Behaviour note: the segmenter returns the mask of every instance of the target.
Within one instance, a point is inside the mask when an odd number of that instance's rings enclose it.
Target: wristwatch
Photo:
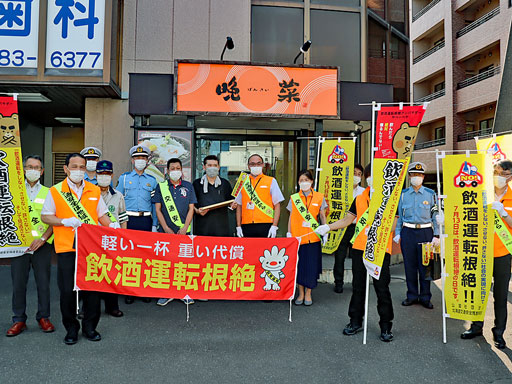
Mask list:
[[[39,239],[42,240],[44,242],[48,241],[47,240],[46,238],[42,237]]]

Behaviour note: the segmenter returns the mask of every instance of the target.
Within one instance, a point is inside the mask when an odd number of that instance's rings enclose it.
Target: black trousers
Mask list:
[[[38,310],[36,314],[36,320],[50,317],[50,287],[51,265],[52,246],[46,242],[42,247],[32,254],[27,254],[11,259],[12,299],[13,322],[24,322],[27,320],[26,309],[26,294],[28,281],[31,267],[32,267],[37,289],[38,299]]]
[[[407,293],[407,298],[412,301],[419,299],[421,302],[429,302],[432,296],[430,288],[431,281],[426,280],[426,268],[422,263],[422,248],[420,243],[431,242],[433,237],[433,228],[422,228],[418,229],[403,227],[401,233],[401,247],[404,261],[404,265],[406,277]]]
[[[129,219],[127,223],[127,229],[146,231],[151,232],[152,230],[152,226],[153,220],[151,216],[129,216]],[[112,298],[108,299],[105,299],[105,306],[107,312],[114,310],[114,309],[119,309],[118,304],[116,308],[114,308],[114,303]],[[131,298],[133,296],[126,296],[127,298]],[[111,294],[112,296],[117,296],[119,295]],[[117,297],[116,300],[115,304],[117,304]]]
[[[335,259],[334,263],[333,272],[335,283],[336,286],[343,286],[344,282],[344,272],[345,270],[344,265],[347,254],[351,250],[352,246],[350,242],[354,234],[356,225],[351,223],[346,229],[343,237],[340,243],[338,248],[335,252]]]
[[[115,310],[119,310],[118,298],[118,294],[102,292],[100,296],[104,301],[105,303],[105,310],[108,314],[109,313]]]
[[[509,281],[511,276],[511,255],[509,254],[505,256],[494,258],[493,275],[493,279],[494,287],[493,285],[494,307],[495,317],[493,333],[499,335],[503,335],[506,328],[507,318],[507,301]],[[476,330],[481,330],[483,326],[483,321],[474,321],[471,327]]]
[[[363,262],[363,251],[351,249],[352,263],[353,280],[352,284],[353,290],[348,313],[352,323],[361,325],[364,317],[364,309],[367,271]],[[373,284],[377,298],[377,308],[380,318],[379,324],[382,330],[391,330],[392,322],[394,316],[391,296],[389,288],[390,278],[390,254],[386,253],[382,266],[380,280],[373,279]]]
[[[60,306],[63,324],[67,331],[73,331],[78,332],[80,325],[76,317],[76,292],[73,291],[74,285],[75,261],[75,252],[58,253],[58,273],[57,280],[60,293]],[[98,324],[100,317],[100,294],[97,292],[85,291],[81,291],[81,295],[83,302],[83,307],[84,317],[82,321],[82,331],[89,332],[95,330]]]
[[[248,237],[252,238],[257,237],[268,237],[268,233],[272,225],[272,223],[256,223],[252,224],[242,224],[241,226],[243,233],[244,237]]]

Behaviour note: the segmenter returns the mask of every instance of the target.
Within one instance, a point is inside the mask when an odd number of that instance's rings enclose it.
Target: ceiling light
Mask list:
[[[77,117],[55,117],[55,121],[56,120],[64,124],[79,125],[84,124],[83,120],[81,118]]]

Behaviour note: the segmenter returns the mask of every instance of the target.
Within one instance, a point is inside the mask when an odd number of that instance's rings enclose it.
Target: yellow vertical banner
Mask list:
[[[393,227],[402,187],[406,176],[410,157],[399,159],[375,158],[373,165],[373,197],[370,201],[369,212],[369,225],[367,228],[367,241],[365,251],[363,257],[363,261],[369,274],[376,279],[380,279],[380,272],[386,252],[391,252],[391,250],[386,250]]]
[[[493,274],[494,212],[489,204],[494,200],[492,158],[483,154],[473,154],[469,156],[463,155],[454,155],[446,156],[443,160],[443,182],[444,194],[448,196],[444,203],[446,240],[445,245],[445,265],[447,276],[445,283],[445,292],[446,310],[451,318],[473,321],[483,321],[484,317]]]
[[[26,192],[23,169],[17,103],[12,97],[0,97],[0,249],[0,258],[15,257],[24,254],[32,241],[30,218],[28,210],[28,200]]]
[[[492,159],[493,165],[500,160],[512,158],[512,134],[506,134],[498,136],[494,135],[490,137],[482,138],[475,137],[477,151],[478,150],[480,151],[487,150],[492,157]]]
[[[317,191],[323,194],[328,205],[326,215],[327,223],[332,223],[344,217],[353,200],[353,180],[354,166],[355,142],[351,140],[325,139],[321,138],[321,143],[319,169],[317,176]],[[331,254],[336,251],[344,234],[344,230],[338,230],[336,231],[331,231],[327,242],[322,249],[323,253]]]

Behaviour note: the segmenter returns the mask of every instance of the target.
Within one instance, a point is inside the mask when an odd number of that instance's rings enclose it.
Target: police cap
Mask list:
[[[106,172],[113,172],[113,166],[112,162],[106,160],[102,160],[97,163],[96,171],[97,173]]]
[[[408,168],[408,173],[425,173],[426,169],[426,167],[424,163],[420,162],[414,162],[410,164]]]
[[[150,152],[150,151],[146,146],[142,145],[134,145],[129,151],[131,157],[137,156],[141,156],[141,155],[145,156],[149,156]]]
[[[95,147],[90,146],[85,148],[80,151],[80,154],[87,158],[100,158],[102,154],[101,150]]]

